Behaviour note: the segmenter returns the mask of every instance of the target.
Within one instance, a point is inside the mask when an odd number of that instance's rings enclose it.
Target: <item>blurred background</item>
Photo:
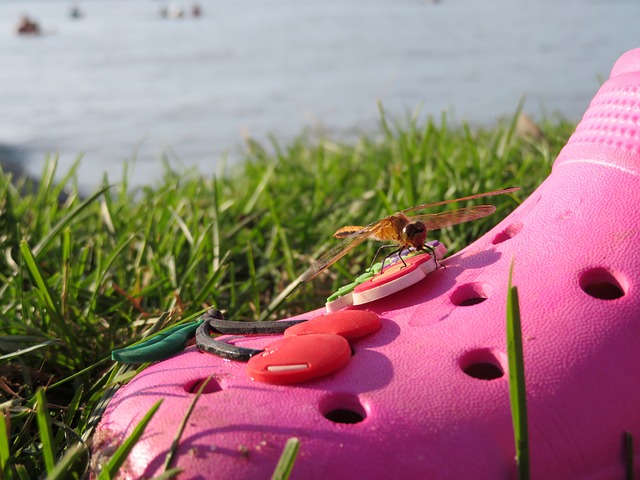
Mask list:
[[[275,0],[82,0],[0,0],[0,163],[38,177],[47,153],[60,155],[61,174],[82,154],[79,176],[83,188],[92,189],[107,171],[111,182],[120,180],[124,162],[135,159],[131,184],[151,183],[162,175],[162,157],[177,169],[196,167],[205,175],[219,173],[223,165],[241,161],[246,137],[267,144],[270,134],[283,145],[303,132],[346,142],[361,134],[375,135],[379,125],[378,100],[391,117],[401,119],[419,108],[420,115],[438,118],[444,110],[451,121],[467,121],[473,125],[490,126],[500,117],[513,115],[521,98],[526,98],[524,110],[535,119],[556,113],[577,122],[619,55],[640,45],[638,0]],[[19,35],[18,31],[26,16],[37,30]]]

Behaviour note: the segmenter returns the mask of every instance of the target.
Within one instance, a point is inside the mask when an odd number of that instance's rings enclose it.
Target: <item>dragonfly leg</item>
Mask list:
[[[378,256],[383,249],[392,248],[392,247],[396,249],[384,257],[380,271],[384,268],[385,263],[388,258],[402,251],[404,247],[396,248],[399,247],[395,244],[389,245],[383,245],[378,248],[371,264],[369,268],[369,272],[372,269]],[[400,259],[406,268],[406,264],[400,254]]]
[[[404,268],[408,266],[407,265],[402,256],[402,251],[404,250],[405,246],[401,246],[384,257],[381,267],[380,272],[384,269],[384,265],[387,259],[397,254],[399,258],[403,265],[404,266],[400,268]],[[394,247],[397,245],[389,245],[386,247]]]
[[[428,252],[432,257],[434,261],[437,270],[441,267],[445,269],[446,267],[438,262],[435,249],[434,247],[430,245],[425,243],[422,247],[422,249],[428,251]]]

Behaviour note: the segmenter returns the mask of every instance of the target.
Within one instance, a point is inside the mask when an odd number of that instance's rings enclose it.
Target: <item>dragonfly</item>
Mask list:
[[[378,251],[377,256],[381,248],[393,246],[398,247],[395,251],[388,255],[385,259],[410,247],[418,251],[430,251],[433,255],[433,249],[425,243],[429,231],[439,229],[483,218],[495,212],[496,208],[492,205],[479,205],[445,211],[440,213],[408,215],[414,212],[448,204],[515,192],[521,187],[511,187],[498,190],[455,199],[423,204],[407,208],[365,226],[345,226],[340,228],[334,233],[334,237],[344,239],[315,261],[299,279],[298,287],[310,281],[343,257],[365,240],[370,239],[392,243],[392,245],[383,245]]]

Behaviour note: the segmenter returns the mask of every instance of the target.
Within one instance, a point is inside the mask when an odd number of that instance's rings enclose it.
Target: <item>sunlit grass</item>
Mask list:
[[[509,373],[509,389],[512,421],[514,434],[518,480],[528,480],[530,476],[530,466],[529,443],[524,356],[523,352],[521,320],[518,291],[517,287],[512,284],[514,264],[512,260],[509,276],[507,302],[506,309],[507,315],[506,332]]]
[[[217,176],[167,170],[161,182],[131,191],[126,180],[114,186],[106,177],[101,188],[85,197],[80,196],[74,168],[56,183],[56,159],[49,160],[36,187],[31,189],[5,174],[0,174],[0,415],[0,478],[35,478],[47,472],[57,478],[85,478],[89,467],[89,440],[112,387],[134,376],[137,370],[111,363],[110,352],[188,318],[213,305],[224,311],[227,319],[281,318],[316,308],[340,285],[348,283],[368,266],[376,246],[363,246],[282,303],[277,296],[324,250],[333,244],[332,232],[343,224],[365,224],[414,204],[464,196],[514,185],[521,186],[523,199],[547,176],[553,161],[574,127],[558,118],[541,123],[541,135],[529,139],[517,133],[515,117],[487,130],[449,124],[445,119],[418,122],[415,117],[392,121],[382,116],[379,136],[360,138],[350,144],[300,138],[285,146],[248,143],[245,162]],[[517,205],[506,195],[490,200],[499,210],[484,220],[436,232],[452,253],[482,234]]]
[[[271,478],[273,480],[287,480],[291,474],[300,448],[300,442],[298,438],[293,437],[288,439],[286,443],[280,458]]]

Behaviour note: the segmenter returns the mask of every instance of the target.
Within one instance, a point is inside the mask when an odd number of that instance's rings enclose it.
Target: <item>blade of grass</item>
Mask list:
[[[267,186],[275,170],[275,164],[269,164],[266,169],[263,175],[258,184],[253,191],[251,196],[248,200],[243,209],[243,214],[247,215],[253,212],[256,204]]]
[[[24,465],[16,465],[16,471],[20,480],[32,480],[29,476],[29,475]]]
[[[51,345],[63,342],[59,339],[53,339],[51,340],[45,341],[36,345],[29,347],[10,353],[0,356],[0,361],[8,360],[34,351],[43,348],[47,347]]]
[[[254,255],[251,242],[247,242],[247,247],[246,251],[247,263],[249,275],[249,280],[246,286],[247,290],[250,290],[249,294],[252,294],[254,307],[258,316],[260,313],[260,292],[257,285],[257,280]]]
[[[111,235],[115,235],[116,231],[113,220],[110,210],[109,204],[109,200],[105,197],[110,192],[105,192],[105,196],[102,197],[100,201],[100,216],[103,222],[103,223],[107,230]]]
[[[293,437],[288,439],[286,443],[277,465],[272,475],[271,480],[287,480],[291,474],[300,446],[300,439]]]
[[[60,201],[64,200],[65,202],[69,201],[69,196],[76,196],[76,189],[72,190],[71,195],[67,192],[69,183],[75,183],[77,180],[77,172],[82,161],[82,155],[78,155],[71,166],[67,170],[66,174],[56,182],[52,192],[55,197]]]
[[[507,305],[507,346],[509,373],[509,390],[516,451],[516,459],[518,471],[518,479],[523,480],[528,480],[530,476],[528,425],[526,399],[526,394],[522,340],[521,320],[517,287],[512,285],[514,263],[512,261],[509,274]]]
[[[63,232],[62,265],[62,281],[61,302],[61,314],[63,318],[68,319],[68,297],[71,277],[70,261],[71,263],[71,237],[69,228],[65,228]]]
[[[82,432],[82,437],[84,441],[88,441],[106,409],[109,402],[117,390],[117,387],[113,387],[111,381],[113,377],[126,368],[128,370],[128,366],[124,368],[119,368],[114,365],[110,370],[97,381],[97,385],[93,386],[87,393],[92,393],[86,403],[85,410],[81,412],[81,416],[78,423]],[[132,377],[135,376],[136,371],[132,371]]]
[[[0,427],[0,477],[9,480],[12,478],[11,470],[7,467],[11,457],[9,445],[10,429],[10,419],[9,410],[7,409],[0,412],[0,420],[1,418]]]
[[[227,260],[230,256],[230,252],[226,252],[222,259],[217,268],[214,268],[214,273],[209,278],[203,286],[201,290],[195,295],[194,302],[193,300],[194,305],[202,305],[213,288],[220,280],[221,276],[226,272],[227,268]]]
[[[177,223],[179,228],[182,232],[186,240],[190,245],[194,245],[194,239],[185,221],[177,211],[169,205],[168,209],[176,223]]]
[[[36,262],[35,256],[24,239],[20,244],[20,249],[24,263],[31,278],[41,295],[49,314],[52,318],[62,320],[61,313],[59,307],[53,300],[54,297],[49,287],[44,279],[41,271]]]
[[[67,449],[61,459],[56,464],[53,470],[49,471],[45,480],[65,480],[69,478],[68,473],[73,464],[79,460],[79,457],[85,453],[87,449],[86,445],[82,443],[76,443],[76,444]]]
[[[275,227],[276,234],[282,245],[280,250],[285,262],[284,262],[289,278],[293,278],[295,276],[294,272],[295,270],[293,264],[293,253],[289,242],[287,233],[283,228],[281,219],[271,197],[269,197],[268,205],[271,212],[271,217]]]
[[[188,421],[194,409],[197,402],[209,383],[214,378],[211,376],[204,380],[198,389],[195,396],[189,406],[178,428],[176,435],[173,440],[165,459],[164,468],[164,472],[167,473],[171,467],[171,465],[174,461],[178,451],[179,443]]]
[[[52,433],[51,424],[51,420],[46,402],[44,391],[41,387],[36,392],[36,413],[42,448],[42,452],[45,464],[47,474],[51,474],[55,467],[54,453],[56,450]]]
[[[48,157],[44,164],[39,183],[38,188],[36,202],[42,206],[48,204],[48,200],[52,198],[51,192],[54,182],[55,175],[59,161],[59,157],[57,156]]]
[[[64,416],[64,424],[69,425],[75,424],[74,419],[78,411],[79,405],[83,395],[84,391],[84,387],[80,385],[75,392],[73,397],[71,401],[68,406]],[[62,444],[64,440],[63,437],[65,433],[61,427],[58,432],[56,438],[57,444]]]
[[[189,278],[193,276],[193,272],[199,267],[203,257],[203,250],[207,240],[208,240],[209,231],[212,227],[211,224],[204,228],[203,232],[192,245],[190,257],[183,267],[183,272],[178,280],[178,284],[180,287],[179,295],[183,296],[185,290],[190,283]]]
[[[76,372],[69,376],[62,379],[55,383],[50,385],[49,388],[52,389],[60,386],[68,382],[89,372],[99,366],[111,360],[111,357],[106,357],[92,364],[85,368]]]
[[[625,452],[626,468],[626,480],[634,480],[634,454],[633,437],[631,433],[627,431],[624,435]]]
[[[33,254],[36,258],[41,254],[66,226],[70,223],[83,211],[87,208],[108,189],[112,187],[108,186],[107,187],[100,189],[75,208],[69,212],[55,225],[52,228],[44,238],[37,243],[33,249]]]
[[[98,278],[96,284],[101,285],[113,264],[120,256],[123,251],[139,234],[132,234],[119,242],[119,243],[105,260]],[[94,291],[88,304],[91,309],[95,309],[96,300],[100,290],[97,287]]]
[[[116,451],[103,468],[98,477],[98,480],[105,480],[113,478],[125,461],[132,449],[142,436],[147,426],[163,402],[162,398],[152,406],[152,407],[144,416],[134,429],[127,439],[120,445]]]
[[[65,320],[61,311],[60,305],[54,301],[54,295],[44,278],[35,258],[26,242],[22,241],[20,245],[21,254],[24,262],[31,277],[37,288],[37,292],[40,294],[45,305],[46,310],[54,324],[63,336],[64,340],[71,350],[75,357],[79,356],[77,343],[70,327]],[[43,317],[43,326],[46,330],[50,326]]]
[[[305,273],[303,272],[275,297],[265,309],[262,313],[260,320],[265,320],[271,313],[277,309],[280,304],[286,300],[288,296],[292,294],[301,286],[300,282]]]
[[[175,478],[178,474],[182,472],[182,468],[173,468],[166,471],[159,475],[152,478],[151,480],[167,480]]]
[[[214,175],[212,183],[212,190],[211,194],[212,200],[211,214],[212,236],[212,243],[211,247],[212,251],[212,262],[214,271],[218,270],[220,263],[220,223],[219,225],[220,214],[218,196],[217,178]]]

